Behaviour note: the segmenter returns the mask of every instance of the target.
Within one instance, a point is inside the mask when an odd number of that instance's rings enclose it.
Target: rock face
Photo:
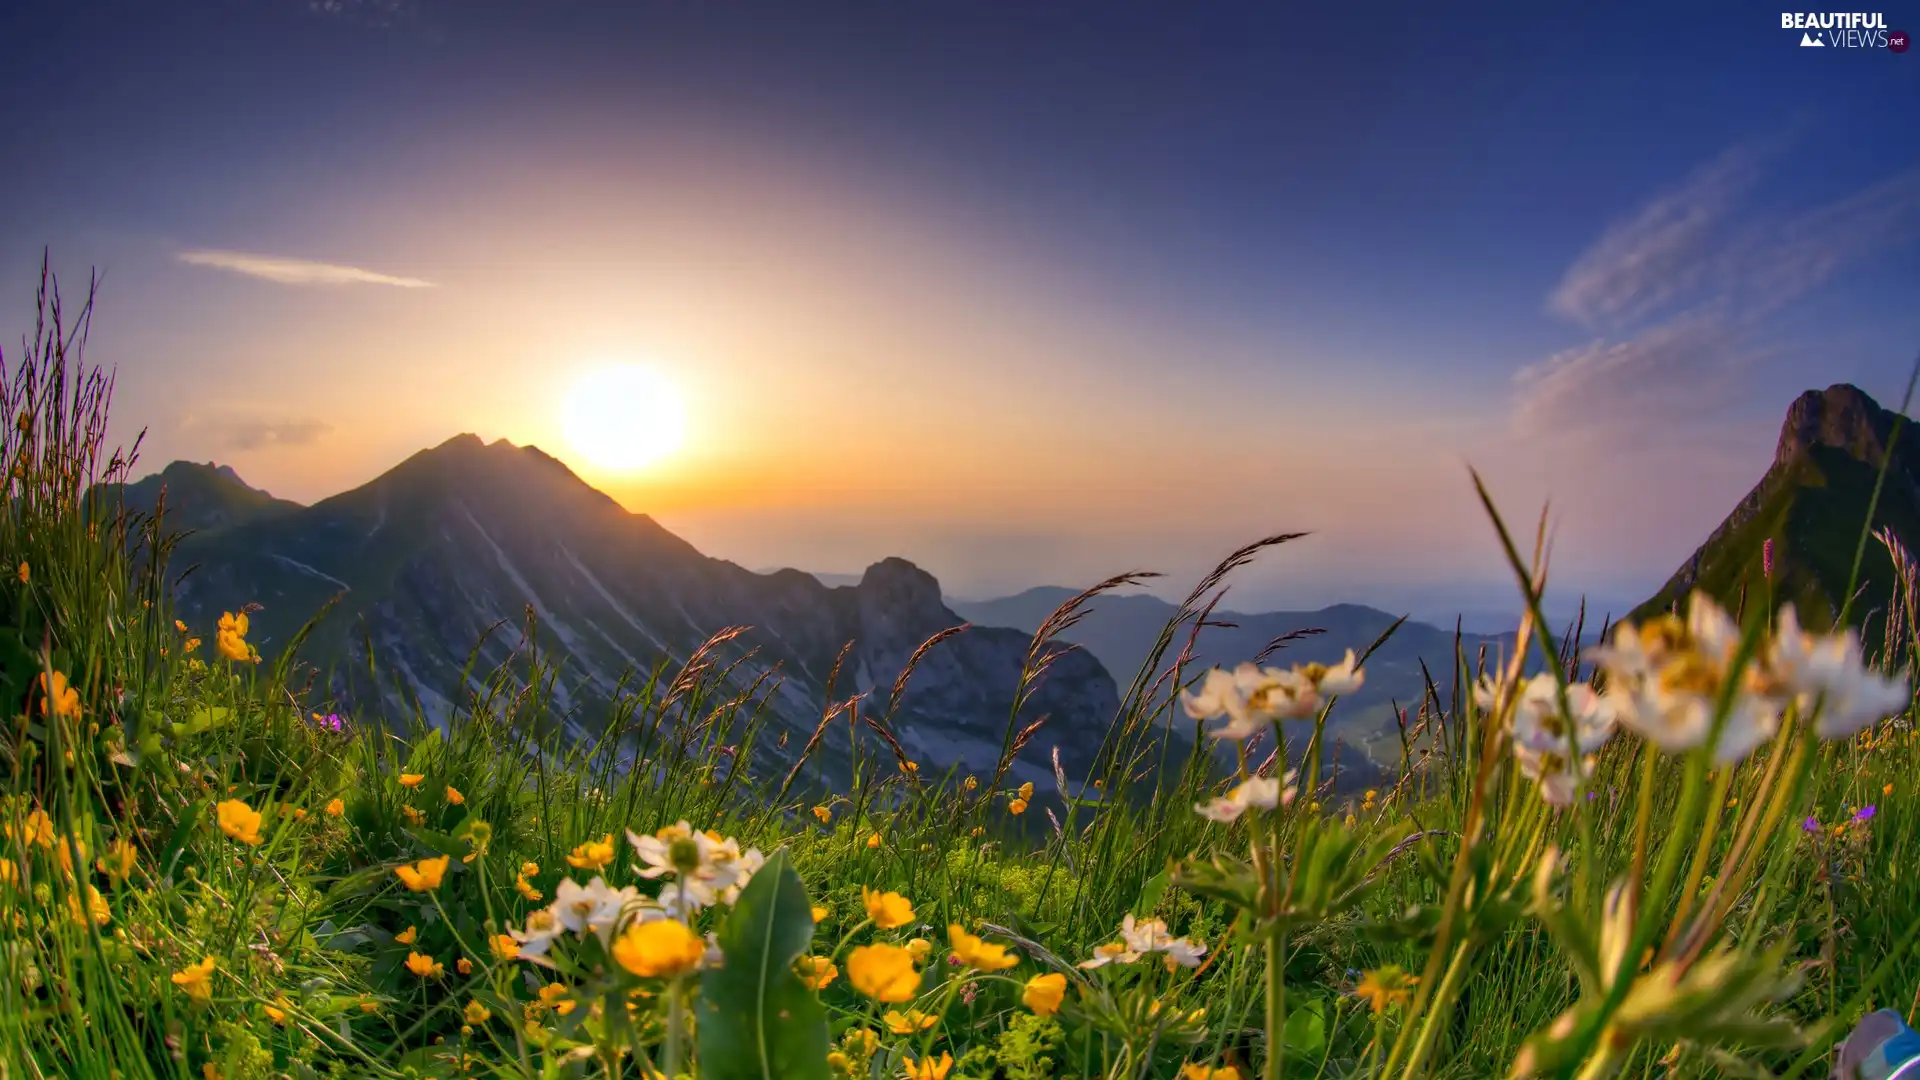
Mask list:
[[[731,628],[746,628],[717,651],[737,691],[777,671],[768,713],[777,733],[759,740],[775,758],[798,753],[829,703],[864,691],[863,711],[884,715],[895,679],[926,639],[963,621],[944,606],[936,579],[903,559],[875,563],[856,586],[830,588],[798,570],[759,574],[702,554],[645,515],[631,514],[540,450],[463,435],[414,456],[368,484],[306,507],[280,503],[252,515],[181,515],[203,530],[183,539],[173,558],[174,574],[193,566],[176,590],[184,618],[197,627],[248,602],[265,605],[253,618],[255,641],[269,658],[330,600],[335,602],[300,654],[325,672],[332,691],[360,709],[407,710],[413,698],[438,723],[481,687],[474,675],[514,661],[529,612],[540,650],[566,657],[551,698],[556,712],[577,735],[596,732],[625,674],[630,691],[661,663],[670,676],[710,638]],[[999,756],[1029,642],[1019,631],[975,627],[929,650],[907,684],[891,726],[927,772],[990,769]],[[1037,781],[1050,774],[1049,753],[1057,745],[1071,769],[1087,766],[1119,704],[1112,678],[1092,656],[1073,650],[1055,661],[1017,723],[1048,717],[1016,771]],[[194,497],[218,503],[252,490],[201,467],[228,487]],[[846,728],[837,724],[822,758],[845,758]],[[129,487],[128,501],[158,493],[151,479]],[[852,647],[834,678],[835,661],[849,641]]]
[[[1884,463],[1886,480],[1874,510],[1873,528],[1884,529],[1911,550],[1920,536],[1920,433],[1905,423],[1897,442],[1893,432],[1899,416],[1851,384],[1836,384],[1823,391],[1808,390],[1788,408],[1772,464],[1760,480],[1656,595],[1632,614],[1635,619],[1671,609],[1696,587],[1732,607],[1748,594],[1795,601],[1803,616],[1830,623],[1844,606],[1854,623],[1883,610],[1885,597],[1896,584],[1894,564],[1881,543],[1870,543],[1862,566],[1860,599],[1846,605],[1854,555]],[[1774,542],[1773,575],[1768,578],[1763,552],[1768,541]]]
[[[1898,415],[1850,384],[1835,384],[1822,391],[1808,390],[1792,403],[1782,428],[1775,459],[1776,467],[1805,458],[1816,447],[1828,447],[1877,469],[1885,459]],[[1914,464],[1920,463],[1920,446],[1910,434],[1899,443],[1895,466],[1904,479],[1912,480]]]

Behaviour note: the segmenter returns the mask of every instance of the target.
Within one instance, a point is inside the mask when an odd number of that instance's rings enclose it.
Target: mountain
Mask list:
[[[868,711],[883,712],[890,687],[913,652],[932,635],[964,621],[944,605],[935,578],[900,558],[874,563],[854,586],[831,587],[796,569],[761,575],[704,555],[645,515],[630,513],[539,449],[462,435],[413,456],[367,484],[306,507],[275,500],[212,468],[179,463],[126,489],[130,504],[166,491],[170,521],[200,529],[181,540],[172,561],[180,616],[205,636],[220,613],[254,602],[251,638],[269,659],[331,598],[339,597],[300,654],[327,673],[330,691],[365,710],[378,702],[393,716],[415,695],[431,721],[442,722],[479,682],[462,680],[469,656],[484,637],[473,671],[481,674],[511,659],[528,610],[543,650],[566,656],[553,701],[576,733],[591,732],[624,672],[683,664],[709,638],[731,627],[748,628],[719,650],[739,691],[777,666],[781,681],[768,702],[771,722],[795,754],[819,722],[824,702],[868,690]],[[934,647],[915,670],[893,725],[902,745],[930,771],[990,769],[998,757],[1030,637],[1016,630],[975,627]],[[1017,765],[1018,778],[1046,782],[1055,746],[1073,772],[1085,770],[1118,706],[1114,680],[1092,655],[1063,648],[1018,722],[1048,717]],[[836,684],[828,680],[843,645],[853,642]],[[380,679],[368,676],[368,644]]]
[[[1829,629],[1841,607],[1877,478],[1884,462],[1887,476],[1874,517],[1874,528],[1888,528],[1909,551],[1920,545],[1920,433],[1905,425],[1896,444],[1892,432],[1898,416],[1852,385],[1836,384],[1823,391],[1806,391],[1789,408],[1771,465],[1755,486],[1660,591],[1631,614],[1636,620],[1671,610],[1697,587],[1732,609],[1770,593],[1775,603],[1793,601],[1805,625]],[[1872,647],[1881,637],[1880,628],[1897,576],[1892,558],[1881,542],[1869,540],[1861,570],[1861,592],[1850,617]],[[1771,579],[1764,565],[1771,540]]]
[[[273,517],[301,509],[300,504],[271,496],[267,492],[248,486],[230,466],[176,461],[160,472],[123,487],[123,497],[126,509],[150,515],[156,510],[165,491],[166,524],[170,532],[203,532],[260,519]]]
[[[1328,724],[1337,737],[1359,747],[1379,763],[1398,763],[1399,747],[1395,705],[1415,710],[1426,689],[1422,660],[1443,695],[1450,691],[1455,650],[1455,631],[1408,620],[1368,661],[1363,689],[1336,705]],[[1361,653],[1395,622],[1395,616],[1371,607],[1343,604],[1312,611],[1279,611],[1253,614],[1215,610],[1209,622],[1235,625],[1203,627],[1195,643],[1197,670],[1209,665],[1231,666],[1254,657],[1278,638],[1315,629],[1321,632],[1291,640],[1274,655],[1273,663],[1338,662],[1349,648]],[[1145,662],[1160,632],[1179,613],[1176,605],[1148,594],[1097,596],[1069,634],[1123,681],[1130,681]],[[1077,590],[1048,586],[979,602],[950,601],[955,611],[976,623],[1008,626],[1031,632]],[[1483,646],[1491,659],[1506,655],[1514,636],[1464,633],[1459,640],[1470,661]],[[1184,626],[1161,662],[1163,668],[1186,642]]]

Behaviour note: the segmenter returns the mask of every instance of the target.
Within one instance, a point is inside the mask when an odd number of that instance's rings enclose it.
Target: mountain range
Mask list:
[[[338,598],[301,649],[301,656],[327,673],[327,689],[337,698],[369,708],[408,712],[417,701],[429,720],[442,723],[479,685],[476,674],[513,661],[529,611],[545,650],[565,656],[564,677],[555,681],[552,704],[576,733],[588,733],[626,674],[666,664],[670,674],[716,634],[744,628],[716,649],[741,691],[777,669],[765,715],[796,753],[819,724],[826,703],[867,692],[866,711],[881,710],[910,656],[932,636],[963,622],[942,604],[935,578],[900,558],[870,566],[857,585],[829,587],[800,571],[756,574],[727,561],[706,557],[645,515],[630,513],[537,448],[463,435],[415,455],[365,485],[307,506],[270,498],[227,470],[181,461],[124,489],[129,509],[151,512],[164,491],[168,531],[180,530],[171,571],[181,576],[174,588],[180,617],[204,634],[221,612],[255,602],[251,639],[270,658],[323,606]],[[919,663],[902,698],[892,731],[913,759],[942,772],[947,766],[990,771],[1000,754],[1030,636],[1007,628],[975,627],[939,644]],[[1013,772],[1038,783],[1051,777],[1050,752],[1057,747],[1070,770],[1085,770],[1119,704],[1107,670],[1086,652],[1063,646],[1016,722],[1047,719]]]

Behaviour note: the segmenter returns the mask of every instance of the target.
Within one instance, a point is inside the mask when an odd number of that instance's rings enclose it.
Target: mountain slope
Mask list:
[[[1450,686],[1455,646],[1455,632],[1409,620],[1368,661],[1363,689],[1336,705],[1329,724],[1336,735],[1382,762],[1396,762],[1399,751],[1395,706],[1414,709],[1426,690],[1422,660],[1444,695]],[[1195,670],[1212,665],[1231,666],[1256,656],[1277,638],[1314,629],[1322,632],[1288,641],[1271,662],[1338,661],[1348,649],[1363,651],[1394,623],[1396,617],[1368,606],[1344,604],[1318,610],[1251,613],[1216,611],[1210,621],[1235,625],[1204,627],[1196,641]],[[1163,628],[1177,615],[1177,606],[1151,595],[1098,596],[1070,633],[1124,683],[1130,681],[1144,663]],[[1031,631],[1077,590],[1042,586],[1011,596],[976,602],[952,601],[955,610],[972,621]],[[1495,658],[1513,635],[1462,634],[1459,643],[1471,660],[1483,646]],[[1184,627],[1161,664],[1169,663],[1185,642]]]
[[[1836,384],[1823,391],[1807,391],[1790,406],[1773,462],[1759,482],[1659,592],[1632,613],[1640,619],[1672,609],[1697,587],[1730,607],[1771,594],[1775,603],[1792,601],[1808,626],[1829,629],[1844,603],[1856,551],[1881,465],[1889,464],[1872,525],[1889,528],[1912,551],[1920,540],[1920,437],[1906,425],[1896,445],[1891,441],[1897,416],[1851,385]],[[1881,638],[1881,621],[1897,577],[1891,557],[1878,541],[1869,540],[1861,567],[1860,592],[1849,617],[1872,645]],[[1766,543],[1772,540],[1772,579],[1765,573]]]
[[[681,664],[712,636],[731,627],[749,628],[720,651],[722,661],[741,660],[733,677],[742,689],[776,665],[782,680],[770,703],[771,718],[796,753],[817,724],[825,700],[871,690],[868,708],[883,711],[890,686],[911,655],[929,636],[963,621],[942,604],[937,581],[905,560],[889,559],[869,568],[857,586],[830,588],[798,570],[762,575],[702,554],[646,516],[629,513],[542,451],[465,435],[415,455],[369,483],[309,506],[239,517],[184,539],[173,557],[182,616],[203,632],[220,612],[257,601],[252,638],[269,657],[332,597],[340,601],[318,625],[302,656],[329,672],[333,692],[365,706],[378,696],[390,712],[401,703],[388,681],[402,683],[438,721],[478,685],[461,683],[470,652],[486,636],[474,672],[509,661],[529,609],[542,647],[567,657],[553,700],[577,731],[591,731],[624,672]],[[902,743],[929,771],[990,769],[1000,750],[1029,638],[1018,631],[980,627],[941,643],[917,667],[895,722]],[[1057,745],[1071,767],[1085,767],[1118,706],[1113,680],[1092,656],[1072,650],[1055,663],[1019,721],[1049,717],[1024,757],[1023,778],[1043,780],[1048,750]],[[835,686],[827,683],[840,649],[854,643]],[[367,645],[382,679],[369,685]]]

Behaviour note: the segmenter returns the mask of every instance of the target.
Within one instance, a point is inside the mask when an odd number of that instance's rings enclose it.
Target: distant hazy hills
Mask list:
[[[1331,724],[1342,739],[1362,747],[1383,764],[1397,760],[1398,740],[1395,705],[1415,712],[1427,686],[1422,661],[1443,696],[1450,692],[1456,640],[1454,631],[1408,620],[1367,662],[1364,688],[1335,706]],[[1259,655],[1276,638],[1318,630],[1288,642],[1267,662],[1283,666],[1306,661],[1337,662],[1348,649],[1363,651],[1398,618],[1384,611],[1360,605],[1337,605],[1319,610],[1248,613],[1215,610],[1209,622],[1234,625],[1204,627],[1195,642],[1197,671],[1211,665],[1231,666]],[[1099,596],[1069,635],[1099,659],[1124,686],[1145,663],[1163,627],[1178,614],[1176,605],[1156,597],[1136,594]],[[1042,586],[1008,597],[976,602],[949,600],[955,611],[972,621],[1032,631],[1076,590]],[[1485,646],[1490,658],[1500,658],[1512,635],[1463,634],[1458,641],[1471,660]],[[1184,627],[1161,665],[1172,659],[1187,640]]]
[[[1791,404],[1783,424],[1774,460],[1758,483],[1658,593],[1635,611],[1636,618],[1668,610],[1697,586],[1731,608],[1741,602],[1760,603],[1769,587],[1763,564],[1767,542],[1772,541],[1771,595],[1776,602],[1793,601],[1806,624],[1828,628],[1845,602],[1849,577],[1879,470],[1891,458],[1873,525],[1889,527],[1910,550],[1920,553],[1920,432],[1905,424],[1895,444],[1892,430],[1898,416],[1852,385],[1836,384],[1823,391],[1808,391]],[[1897,574],[1882,544],[1869,540],[1850,622],[1863,626],[1870,644],[1877,641]]]
[[[856,585],[830,588],[798,570],[762,575],[700,553],[644,515],[629,513],[538,449],[464,435],[415,455],[369,483],[307,507],[248,488],[231,470],[180,462],[125,489],[130,508],[151,511],[164,489],[170,528],[193,531],[182,539],[171,565],[182,616],[205,634],[220,612],[258,601],[252,637],[269,658],[331,597],[341,597],[301,654],[327,673],[335,694],[396,710],[416,696],[431,717],[442,717],[476,685],[461,681],[471,650],[498,623],[474,667],[483,672],[509,659],[531,607],[544,650],[567,657],[554,700],[578,731],[596,726],[622,673],[664,662],[676,668],[709,637],[732,626],[749,628],[722,653],[740,690],[777,665],[782,678],[769,713],[795,753],[813,730],[827,700],[871,690],[870,706],[883,711],[889,688],[914,650],[934,634],[964,621],[944,606],[936,579],[901,559],[872,565]],[[895,726],[902,743],[929,770],[990,768],[998,755],[1029,638],[1017,630],[977,627],[934,648],[915,671]],[[1118,705],[1113,680],[1092,656],[1074,650],[1055,663],[1019,721],[1049,717],[1022,759],[1021,778],[1044,781],[1055,745],[1073,770],[1085,769]],[[833,735],[826,758],[845,759],[844,727]],[[840,649],[854,643],[836,683],[828,681]],[[368,676],[368,642],[379,677]]]

